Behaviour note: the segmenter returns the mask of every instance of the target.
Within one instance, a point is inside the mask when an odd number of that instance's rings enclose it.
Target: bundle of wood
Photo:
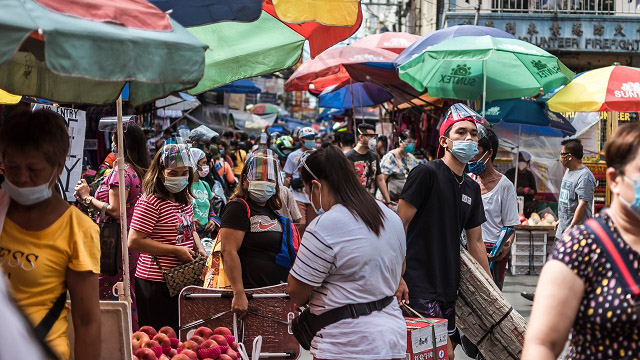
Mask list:
[[[476,260],[463,248],[461,252],[460,277],[458,297],[456,305],[456,323],[458,327],[473,343],[477,345],[484,357],[489,360],[519,359],[522,351],[526,326],[526,320],[516,311],[509,304],[502,293]]]

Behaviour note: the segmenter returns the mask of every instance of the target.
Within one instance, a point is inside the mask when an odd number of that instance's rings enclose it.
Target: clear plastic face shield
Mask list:
[[[111,117],[104,117],[100,119],[98,126],[98,130],[104,132],[117,132],[117,117],[113,116]],[[137,115],[131,115],[122,117],[123,125],[123,130],[126,131],[128,123],[135,123],[137,119]]]
[[[194,170],[195,170],[197,166],[193,159],[189,150],[189,147],[182,137],[178,137],[176,138],[168,139],[161,150],[161,163],[164,169],[175,169],[181,167],[189,167]]]
[[[276,154],[271,149],[264,149],[262,150],[258,150],[252,153],[247,157],[246,166],[248,167],[247,172],[247,179],[251,181],[270,181],[279,182],[279,160]]]
[[[192,130],[191,130],[188,138],[192,141],[198,141],[207,142],[211,141],[214,137],[218,137],[220,134],[204,125],[202,125]]]
[[[451,123],[455,123],[461,121],[469,121],[475,123],[477,128],[477,136],[478,140],[486,136],[487,132],[486,129],[488,125],[487,121],[480,115],[469,107],[462,103],[456,103],[450,107],[445,116],[444,120],[444,124]]]

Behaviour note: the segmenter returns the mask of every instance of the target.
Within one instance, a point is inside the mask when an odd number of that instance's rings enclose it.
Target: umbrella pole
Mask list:
[[[487,68],[486,70],[487,63],[487,59],[483,60],[483,87],[482,106],[482,116],[485,117],[486,97],[486,80]]]
[[[128,245],[127,226],[126,201],[125,186],[121,186],[125,183],[125,173],[124,152],[120,149],[124,149],[122,110],[122,96],[120,96],[116,102],[117,120],[117,128],[118,154],[117,161],[119,170],[118,173],[120,187],[118,187],[121,206],[120,207],[120,218],[122,253],[123,275],[123,290],[119,297],[121,301],[126,301],[128,305],[129,311],[127,311],[129,325],[132,321],[131,316],[131,292]]]
[[[520,146],[521,128],[521,124],[519,124],[518,127],[518,139],[516,151],[516,162],[514,180],[514,186],[516,189],[516,193],[517,191],[518,176],[519,170],[518,164],[519,160]]]

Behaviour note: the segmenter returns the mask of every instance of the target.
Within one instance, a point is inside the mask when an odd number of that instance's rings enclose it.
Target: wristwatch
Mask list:
[[[87,196],[83,201],[85,205],[90,205],[92,201],[95,198],[91,196]]]

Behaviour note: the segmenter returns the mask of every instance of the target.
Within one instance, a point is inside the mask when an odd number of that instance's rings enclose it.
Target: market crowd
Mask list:
[[[520,224],[517,196],[524,196],[526,213],[535,210],[536,183],[531,171],[531,154],[518,153],[518,166],[503,175],[494,166],[500,141],[481,116],[461,103],[453,105],[440,123],[437,160],[428,161],[415,157],[416,137],[409,128],[388,137],[378,136],[375,126],[363,122],[329,140],[311,127],[298,128],[291,134],[265,133],[255,136],[227,131],[219,135],[205,126],[166,132],[152,145],[139,124],[126,122],[122,149],[112,137],[112,152],[94,178],[84,177],[74,185],[76,203],[67,202],[56,186],[69,151],[69,138],[62,117],[46,110],[15,112],[0,125],[0,153],[4,171],[0,196],[0,260],[7,284],[0,282],[0,294],[11,293],[16,303],[0,301],[1,318],[15,325],[11,335],[0,336],[0,359],[6,351],[31,359],[41,358],[41,351],[63,359],[99,359],[100,342],[100,300],[117,300],[123,275],[118,235],[123,208],[127,219],[133,326],[178,327],[178,295],[172,295],[164,274],[174,268],[218,251],[223,261],[227,284],[234,293],[230,311],[245,317],[250,303],[244,290],[287,283],[290,297],[297,306],[306,305],[323,326],[312,323],[311,354],[317,359],[405,359],[407,335],[403,311],[413,310],[424,316],[448,319],[449,359],[460,344],[471,357],[483,358],[476,347],[456,328],[455,311],[460,275],[460,250],[464,246],[501,290],[514,235],[503,230]],[[640,356],[638,295],[629,295],[640,269],[640,125],[622,125],[606,146],[607,178],[612,195],[612,205],[595,215],[592,206],[596,178],[582,162],[584,152],[579,139],[565,140],[557,154],[565,170],[560,191],[556,240],[535,294],[522,294],[535,300],[522,358],[527,359],[557,359],[571,333],[569,352],[570,359],[626,359]],[[8,350],[21,334],[33,334],[33,345]],[[70,299],[74,349],[69,347],[66,299]],[[298,253],[285,249],[288,233]],[[124,163],[114,162],[115,154],[122,154]]]

